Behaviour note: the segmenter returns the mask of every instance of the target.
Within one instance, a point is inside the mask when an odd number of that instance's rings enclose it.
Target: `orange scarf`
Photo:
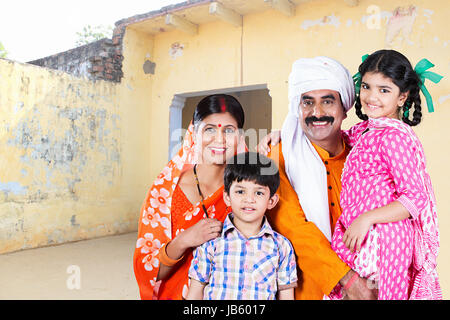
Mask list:
[[[183,218],[172,221],[172,215],[178,214],[172,211],[172,198],[180,177],[182,173],[192,168],[195,161],[194,157],[193,126],[191,122],[182,147],[177,154],[166,166],[158,176],[149,190],[141,210],[138,232],[138,237],[134,254],[134,272],[140,291],[141,299],[151,300],[166,299],[180,299],[187,294],[188,286],[188,271],[192,257],[192,250],[186,252],[183,260],[173,267],[173,271],[168,279],[156,281],[160,265],[159,256],[159,249],[165,244],[171,241],[174,235],[194,225],[204,217],[204,213],[200,203],[192,205],[190,209],[183,214]],[[207,209],[209,217],[218,219],[223,222],[227,214],[227,208],[223,200],[223,186],[203,201]],[[173,222],[178,224],[173,226],[175,230],[171,230]]]

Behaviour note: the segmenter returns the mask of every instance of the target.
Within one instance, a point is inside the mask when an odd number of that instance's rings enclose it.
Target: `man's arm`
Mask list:
[[[206,283],[203,283],[197,280],[191,278],[190,281],[190,285],[189,290],[187,295],[186,300],[203,300],[203,296],[204,288],[206,285]]]
[[[348,272],[350,269],[345,263],[340,260],[336,253],[332,250],[330,242],[328,240],[313,222],[307,221],[304,213],[300,205],[296,192],[290,184],[289,180],[285,172],[284,162],[281,149],[279,144],[273,147],[269,155],[278,165],[280,174],[280,185],[278,192],[280,200],[275,208],[270,211],[268,216],[274,229],[289,239],[294,249],[297,256],[297,263],[303,274],[303,280],[305,280],[305,275],[315,283],[301,283],[302,289],[308,291],[308,287],[316,286],[319,287],[323,294],[328,295],[331,291]]]

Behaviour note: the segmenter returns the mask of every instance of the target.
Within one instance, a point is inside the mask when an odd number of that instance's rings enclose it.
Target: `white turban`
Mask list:
[[[355,90],[353,80],[348,70],[336,60],[324,56],[313,58],[303,58],[294,62],[289,78],[289,112],[285,120],[281,131],[282,147],[283,156],[285,160],[286,173],[299,198],[300,204],[305,214],[307,220],[313,222],[331,243],[331,228],[328,201],[326,168],[314,147],[304,133],[299,122],[299,106],[302,94],[310,91],[327,89],[339,92],[343,106],[347,112],[353,105],[355,97]]]

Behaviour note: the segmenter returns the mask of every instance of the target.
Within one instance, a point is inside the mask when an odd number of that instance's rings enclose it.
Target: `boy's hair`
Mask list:
[[[229,194],[230,188],[233,182],[250,181],[262,186],[269,187],[270,191],[270,198],[276,193],[280,183],[280,180],[278,168],[272,160],[256,152],[246,152],[244,153],[240,153],[229,159],[228,159],[224,174],[224,189],[227,194]]]

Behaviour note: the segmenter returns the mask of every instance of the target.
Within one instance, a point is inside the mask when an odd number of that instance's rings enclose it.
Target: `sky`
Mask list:
[[[110,25],[114,27],[114,23],[119,20],[158,9],[168,5],[184,2],[184,0],[127,0],[123,1],[113,0],[78,0],[74,1],[60,0],[9,0],[3,2],[0,8],[0,41],[8,52],[7,58],[16,61],[25,62],[62,52],[76,47],[77,33],[82,31],[84,26]]]

